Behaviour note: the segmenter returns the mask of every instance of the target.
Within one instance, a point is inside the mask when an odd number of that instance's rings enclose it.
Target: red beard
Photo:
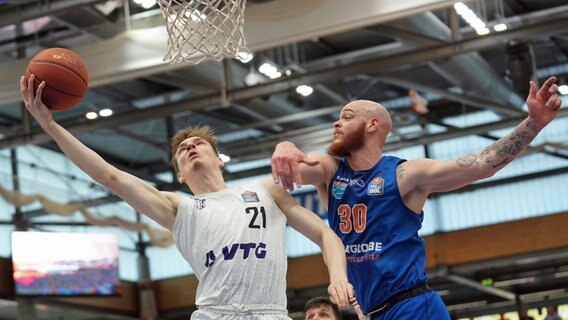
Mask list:
[[[365,130],[366,124],[361,122],[361,125],[352,132],[348,134],[344,134],[342,138],[340,139],[335,138],[329,146],[328,149],[328,153],[332,155],[340,157],[344,157],[348,156],[353,152],[359,150],[363,145],[365,137]]]

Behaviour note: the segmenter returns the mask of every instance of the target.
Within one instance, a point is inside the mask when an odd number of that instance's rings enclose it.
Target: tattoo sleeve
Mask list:
[[[460,168],[467,168],[477,163],[478,156],[476,154],[472,154],[470,155],[458,158],[456,161]]]
[[[539,132],[538,128],[527,120],[525,120],[508,135],[498,140],[480,152],[476,158],[481,160],[495,168],[501,168],[510,162],[526,149]],[[460,164],[460,159],[458,159],[458,164]]]

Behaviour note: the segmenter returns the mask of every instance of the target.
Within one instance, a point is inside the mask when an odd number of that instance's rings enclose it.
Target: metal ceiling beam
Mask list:
[[[456,274],[452,274],[447,268],[443,270],[438,275],[443,277],[453,282],[484,292],[506,299],[506,300],[515,301],[517,297],[514,293],[498,288],[492,287],[488,287],[484,286],[478,282],[462,276]]]
[[[400,29],[395,27],[385,25],[376,26],[367,28],[376,32],[384,36],[398,38],[410,42],[426,46],[436,45],[440,45],[448,42],[428,36],[423,34],[419,34],[405,30]]]
[[[484,109],[490,109],[498,113],[505,114],[511,116],[518,116],[525,113],[520,110],[514,109],[508,106],[496,103],[495,102],[479,98],[453,93],[449,91],[414,82],[390,76],[380,75],[378,77],[379,81],[387,83],[409,89],[413,88],[420,91],[425,91],[434,93],[449,100]]]
[[[18,23],[48,15],[51,15],[66,11],[78,7],[96,3],[104,2],[104,0],[51,0],[44,4],[36,2],[19,6],[6,8],[0,11],[0,27]]]
[[[376,60],[360,61],[350,65],[342,66],[311,71],[304,75],[300,75],[251,87],[233,89],[227,93],[229,101],[239,101],[278,93],[290,90],[302,84],[315,84],[347,77],[359,74],[379,74],[395,70],[405,65],[456,55],[461,53],[482,50],[502,45],[512,39],[521,39],[560,33],[568,32],[568,25],[565,17],[493,35],[489,37],[480,37],[455,43],[402,53]],[[162,117],[185,111],[197,110],[222,102],[220,92],[158,107],[121,113],[109,118],[87,123],[80,121],[70,121],[65,123],[65,127],[75,134],[87,132],[94,130],[153,119],[159,116]],[[0,148],[10,148],[25,144],[36,144],[50,140],[49,136],[42,132],[36,131],[28,135],[21,133],[0,140]]]

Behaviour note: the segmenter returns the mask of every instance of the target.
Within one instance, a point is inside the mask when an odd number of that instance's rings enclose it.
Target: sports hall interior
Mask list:
[[[223,171],[229,186],[270,175],[270,157],[276,143],[289,139],[305,152],[325,152],[341,106],[354,99],[368,99],[383,103],[392,115],[394,129],[385,146],[385,152],[409,159],[424,157],[447,160],[477,152],[511,131],[526,115],[524,103],[531,77],[542,83],[548,76],[557,75],[564,103],[557,117],[535,140],[525,154],[494,176],[453,192],[431,196],[426,205],[422,235],[426,241],[427,267],[431,287],[440,294],[455,319],[498,319],[501,312],[513,320],[520,305],[531,309],[536,319],[544,319],[543,307],[559,304],[561,315],[568,319],[568,111],[568,2],[564,0],[476,0],[463,2],[485,26],[469,24],[452,0],[391,1],[387,0],[247,0],[244,33],[252,55],[242,59],[172,64],[163,61],[167,37],[161,11],[154,1],[114,0],[0,0],[0,271],[0,319],[138,319],[155,309],[158,319],[187,319],[195,306],[196,277],[176,249],[165,239],[159,226],[121,201],[75,167],[26,112],[21,100],[18,82],[32,56],[45,48],[58,47],[70,48],[83,58],[89,70],[89,90],[81,103],[72,109],[54,114],[55,119],[110,163],[162,189],[187,194],[191,192],[178,182],[170,164],[169,137],[187,125],[209,124],[219,136],[219,151],[228,158]],[[115,297],[22,297],[15,295],[11,259],[11,233],[16,230],[117,234],[120,244],[119,271],[124,293]],[[287,291],[290,317],[303,320],[303,306],[310,297],[326,295],[327,273],[318,247],[291,230],[287,233],[288,260]],[[313,189],[304,186],[293,194],[299,202],[325,218],[326,214]],[[426,109],[412,110],[408,94],[412,88],[428,101]],[[354,313],[346,310],[343,319],[355,319]],[[25,196],[35,196],[34,201],[18,202]],[[114,217],[114,225],[102,225]]]

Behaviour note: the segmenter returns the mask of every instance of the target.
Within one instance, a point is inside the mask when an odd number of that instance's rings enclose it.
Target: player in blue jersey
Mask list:
[[[371,101],[360,100],[349,103],[341,109],[340,118],[334,124],[333,140],[329,147],[329,154],[319,154],[308,157],[289,142],[278,143],[272,158],[272,169],[275,182],[281,181],[284,187],[290,190],[305,183],[314,185],[322,202],[327,205],[330,225],[344,242],[347,257],[349,281],[354,285],[357,299],[364,313],[372,319],[414,320],[418,318],[436,320],[450,319],[447,309],[439,296],[428,288],[425,267],[425,248],[423,239],[417,235],[423,220],[423,207],[429,194],[454,190],[493,175],[522,153],[542,129],[556,117],[562,102],[557,95],[556,77],[550,77],[539,90],[534,82],[530,82],[530,92],[527,99],[528,117],[509,134],[477,153],[461,157],[453,161],[441,161],[430,159],[405,160],[383,154],[386,137],[392,129],[392,122],[388,112],[382,105]]]

